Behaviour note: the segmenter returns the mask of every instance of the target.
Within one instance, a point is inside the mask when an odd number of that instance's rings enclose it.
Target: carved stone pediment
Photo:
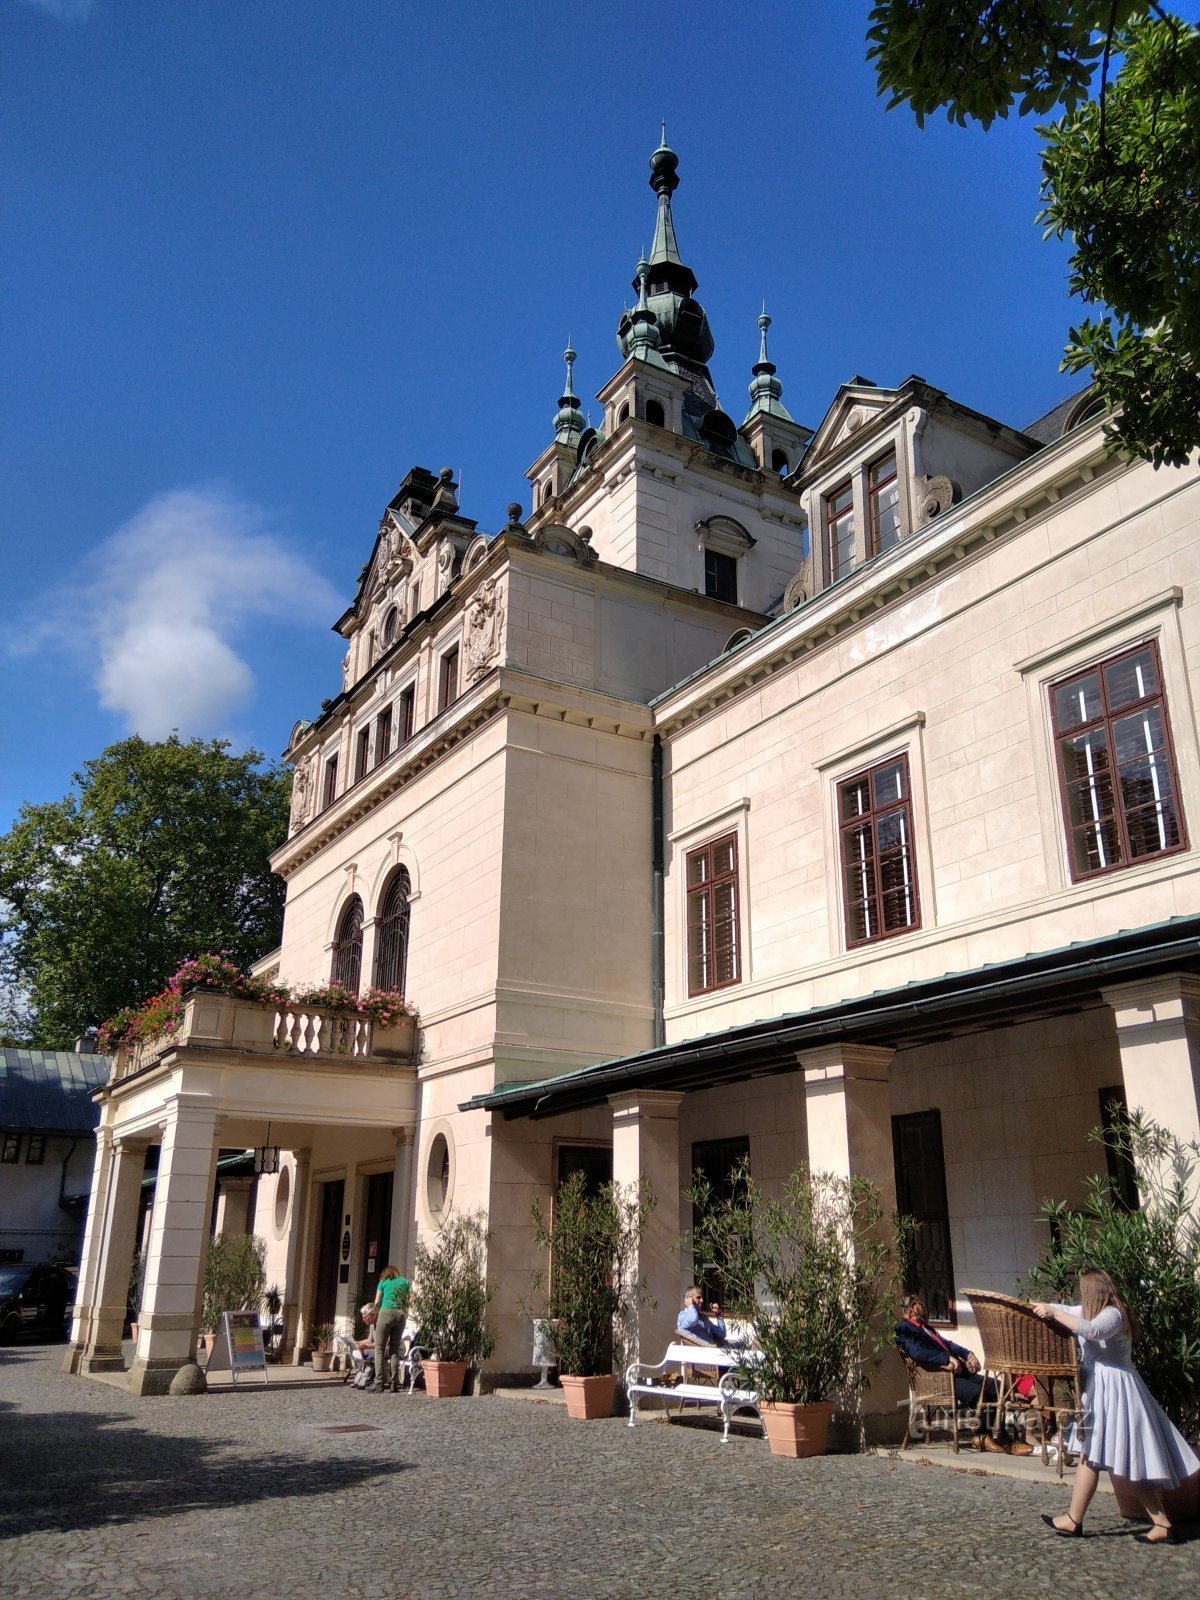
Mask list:
[[[393,585],[407,578],[413,571],[416,559],[416,552],[409,537],[389,508],[380,523],[380,535],[374,564],[373,591],[377,598]]]
[[[590,544],[590,531],[584,536],[583,532],[577,533],[560,523],[551,523],[538,530],[532,537],[533,548],[539,552],[572,559],[584,567],[593,564],[599,559]]]

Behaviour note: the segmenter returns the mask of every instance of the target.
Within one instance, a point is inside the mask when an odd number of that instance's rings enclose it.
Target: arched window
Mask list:
[[[405,985],[410,916],[411,881],[407,869],[401,867],[389,883],[377,921],[374,986],[382,990],[403,993]]]
[[[628,404],[623,404],[620,408],[618,413],[617,420],[619,426],[628,420],[630,414],[630,410]]]
[[[399,625],[399,608],[393,605],[387,613],[383,626],[383,643],[385,648],[391,647],[397,636]]]
[[[781,449],[776,448],[772,454],[772,471],[782,476],[787,476],[790,470],[790,466],[787,454]]]
[[[665,413],[662,404],[656,400],[650,400],[646,402],[645,415],[647,423],[660,427],[665,427]]]
[[[346,907],[338,926],[338,932],[333,947],[331,981],[342,985],[353,994],[359,993],[362,953],[363,929],[363,910],[362,903],[358,896],[354,896]]]

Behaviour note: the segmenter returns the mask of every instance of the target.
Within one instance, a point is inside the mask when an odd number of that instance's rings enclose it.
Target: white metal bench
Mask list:
[[[626,1386],[629,1403],[629,1427],[635,1427],[639,1400],[643,1395],[663,1401],[692,1401],[718,1407],[723,1422],[722,1443],[728,1442],[730,1425],[736,1412],[742,1409],[758,1409],[758,1395],[756,1390],[739,1387],[735,1368],[753,1358],[753,1352],[672,1341],[659,1364],[632,1362],[626,1371]],[[685,1369],[697,1367],[721,1369],[717,1383],[678,1381],[670,1384],[664,1380],[676,1373],[682,1380]]]

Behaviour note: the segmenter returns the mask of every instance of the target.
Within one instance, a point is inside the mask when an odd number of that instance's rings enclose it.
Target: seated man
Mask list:
[[[720,1317],[720,1306],[714,1303],[706,1314],[703,1301],[703,1290],[693,1283],[685,1292],[683,1308],[677,1316],[676,1330],[696,1340],[716,1345],[725,1345],[727,1337],[725,1322]]]
[[[982,1391],[985,1405],[980,1414],[979,1448],[989,1452],[1024,1455],[1031,1454],[1032,1445],[1026,1442],[1002,1444],[991,1433],[993,1411],[987,1407],[999,1397],[995,1381],[991,1379],[984,1380],[980,1375],[978,1357],[964,1347],[941,1336],[928,1323],[926,1309],[919,1294],[911,1293],[902,1300],[902,1320],[895,1324],[895,1343],[901,1354],[926,1370],[948,1369],[953,1374],[956,1404],[961,1408],[975,1410]]]

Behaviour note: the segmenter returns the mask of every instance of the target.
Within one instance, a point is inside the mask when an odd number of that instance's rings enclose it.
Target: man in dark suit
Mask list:
[[[979,1449],[995,1453],[1029,1454],[1032,1448],[1028,1443],[1001,1444],[992,1434],[992,1412],[988,1404],[997,1400],[997,1390],[994,1380],[981,1377],[978,1358],[966,1348],[944,1337],[929,1326],[926,1309],[918,1293],[910,1293],[902,1301],[902,1319],[895,1324],[895,1344],[903,1355],[927,1371],[949,1369],[953,1375],[956,1404],[961,1409],[973,1410],[979,1405],[981,1391],[985,1404],[980,1416]]]

